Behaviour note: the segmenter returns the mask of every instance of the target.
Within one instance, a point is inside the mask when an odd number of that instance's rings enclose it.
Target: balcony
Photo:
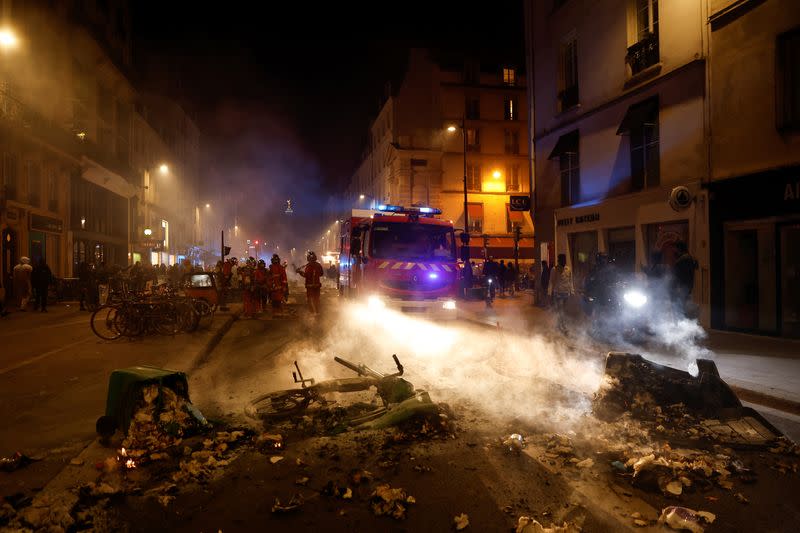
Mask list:
[[[650,67],[657,64],[660,58],[659,53],[658,35],[653,33],[648,33],[646,37],[628,48],[626,59],[626,63],[630,65],[632,76],[635,76]]]

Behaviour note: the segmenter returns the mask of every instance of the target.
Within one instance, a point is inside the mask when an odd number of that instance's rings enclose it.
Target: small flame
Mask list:
[[[122,447],[120,453],[120,455],[124,457],[127,456],[126,448]]]
[[[133,459],[128,459],[125,464],[125,465],[127,469],[131,469],[136,468],[136,465]]]

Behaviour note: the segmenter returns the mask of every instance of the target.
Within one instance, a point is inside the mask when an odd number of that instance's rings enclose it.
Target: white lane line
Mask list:
[[[0,375],[3,375],[9,372],[31,364],[57,353],[90,341],[95,339],[94,335],[60,347],[16,363],[6,368],[0,369]]]

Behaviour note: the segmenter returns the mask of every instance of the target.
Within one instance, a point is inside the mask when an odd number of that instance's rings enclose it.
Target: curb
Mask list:
[[[729,383],[730,387],[741,400],[754,404],[774,409],[780,411],[796,415],[800,415],[800,402],[795,401],[788,399],[767,394],[738,386]]]
[[[209,356],[221,341],[225,334],[229,331],[233,324],[238,319],[242,312],[242,310],[240,309],[231,313],[231,314],[215,333],[211,336],[204,346],[198,351],[191,366],[191,370],[195,370],[202,366],[207,361]]]

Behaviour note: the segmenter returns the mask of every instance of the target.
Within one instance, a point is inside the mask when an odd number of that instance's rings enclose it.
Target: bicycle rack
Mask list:
[[[302,388],[305,388],[307,382],[314,386],[315,381],[314,378],[305,379],[302,374],[299,368],[297,361],[294,361],[294,365],[296,368],[296,372],[294,371],[292,372],[293,378],[295,383],[300,383]],[[299,376],[300,379],[298,379],[298,374]]]

